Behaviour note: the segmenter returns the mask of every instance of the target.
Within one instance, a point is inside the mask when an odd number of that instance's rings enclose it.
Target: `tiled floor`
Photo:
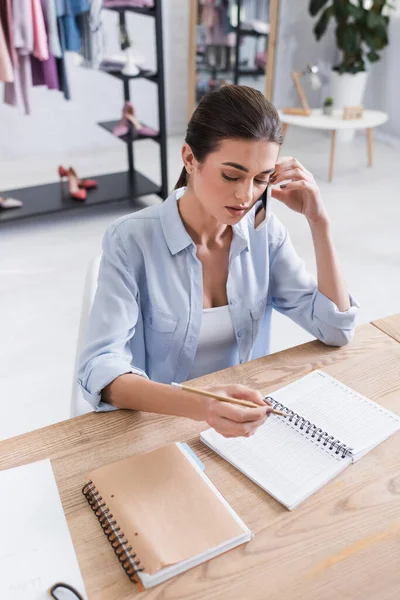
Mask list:
[[[84,276],[90,259],[99,253],[102,235],[107,225],[116,217],[130,211],[127,204],[78,215],[68,214],[0,226],[0,393],[1,403],[0,440],[67,418],[69,414],[74,362]],[[363,137],[357,138],[351,145],[338,147],[335,179],[332,184],[327,183],[329,139],[321,133],[291,129],[288,134],[283,153],[296,156],[313,172],[319,183],[331,217],[337,246],[351,291],[362,304],[359,323],[400,311],[400,203],[398,187],[399,150],[376,142],[374,168],[366,168],[366,145]],[[107,152],[92,152],[87,156],[55,156],[21,162],[3,162],[0,166],[1,188],[21,186],[53,180],[58,162],[73,163],[82,176],[124,169],[125,159],[123,149]],[[296,247],[310,269],[314,269],[313,253],[310,236],[303,218],[290,212],[275,201],[274,210],[287,226]],[[273,324],[273,351],[279,350],[308,340],[310,336],[285,318],[276,314]],[[142,141],[137,158],[137,167],[152,178],[158,172],[154,162],[154,145]],[[180,173],[180,153],[181,139],[170,139],[170,188]],[[150,197],[143,200],[142,206],[159,199]]]

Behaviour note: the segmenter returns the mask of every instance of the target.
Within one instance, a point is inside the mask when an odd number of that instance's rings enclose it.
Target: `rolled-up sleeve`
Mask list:
[[[270,265],[270,278],[272,305],[277,311],[288,316],[312,335],[327,345],[342,346],[350,342],[354,333],[356,317],[359,308],[359,304],[353,297],[349,296],[351,306],[347,311],[341,312],[334,303],[319,291],[314,277],[307,271],[303,262],[298,256],[290,240],[289,235],[286,230],[282,230],[279,243],[273,252]]]
[[[147,377],[146,373],[142,369],[134,367],[134,362],[130,348],[130,341],[134,335],[139,313],[137,284],[133,275],[129,269],[127,255],[117,229],[112,225],[107,231],[103,240],[103,252],[99,272],[97,289],[89,319],[85,345],[79,360],[78,379],[84,397],[93,407],[97,411],[105,411],[116,410],[113,406],[101,401],[101,391],[110,383],[122,374],[131,373]]]

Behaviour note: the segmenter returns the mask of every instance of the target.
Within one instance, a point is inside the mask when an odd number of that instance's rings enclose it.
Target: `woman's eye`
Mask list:
[[[267,185],[268,183],[268,181],[262,180],[264,181],[258,180],[253,180],[258,184],[263,185]]]
[[[227,175],[223,173],[222,172],[222,177],[227,181],[234,182],[232,181],[236,181],[240,178],[236,178],[230,177]]]

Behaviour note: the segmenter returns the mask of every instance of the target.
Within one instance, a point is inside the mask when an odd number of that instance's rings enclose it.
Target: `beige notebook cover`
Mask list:
[[[88,473],[90,481],[83,491],[111,541],[120,546],[121,556],[120,560],[131,579],[147,588],[157,584],[214,556],[251,539],[251,533],[193,459],[179,444],[172,444],[144,454],[139,454]]]

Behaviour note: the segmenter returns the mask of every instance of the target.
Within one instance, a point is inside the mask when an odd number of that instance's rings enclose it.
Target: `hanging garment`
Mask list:
[[[2,23],[0,18],[0,81],[5,82],[14,82],[14,76],[13,67],[9,53],[3,28]]]
[[[81,48],[81,34],[78,21],[77,16],[83,13],[90,11],[90,5],[89,0],[56,0],[56,10],[60,25],[60,29],[63,29],[63,36],[65,43],[65,50],[69,51],[80,52]]]
[[[40,0],[32,0],[33,31],[34,35],[34,46],[33,55],[38,59],[44,61],[49,59],[48,39],[45,26],[43,10]]]
[[[30,58],[29,54],[33,52],[34,42],[32,6],[31,0],[13,0],[12,7],[14,44],[18,57],[18,62],[15,68],[14,75],[14,83],[5,83],[4,90],[4,103],[14,106],[18,106],[26,114],[30,114],[30,91],[32,87],[32,80]]]
[[[13,66],[15,67],[18,62],[18,58],[14,42],[13,23],[12,0],[0,0],[0,12],[2,20],[4,35],[5,37],[9,55]]]
[[[38,60],[35,56],[31,56],[32,76],[34,86],[43,85],[47,85],[48,89],[59,90],[59,83],[56,59],[50,52],[47,60]],[[40,3],[43,13],[46,37],[48,38],[49,25],[47,20],[45,17],[45,0],[40,0]]]
[[[42,3],[47,29],[48,38],[49,44],[49,50],[52,55],[57,58],[62,58],[62,53],[58,29],[56,8],[54,0],[44,0],[43,5]]]
[[[90,12],[83,13],[78,17],[81,27],[82,36],[81,53],[83,60],[82,66],[90,68],[98,69],[103,59],[105,44],[102,17],[103,0],[91,0]]]

